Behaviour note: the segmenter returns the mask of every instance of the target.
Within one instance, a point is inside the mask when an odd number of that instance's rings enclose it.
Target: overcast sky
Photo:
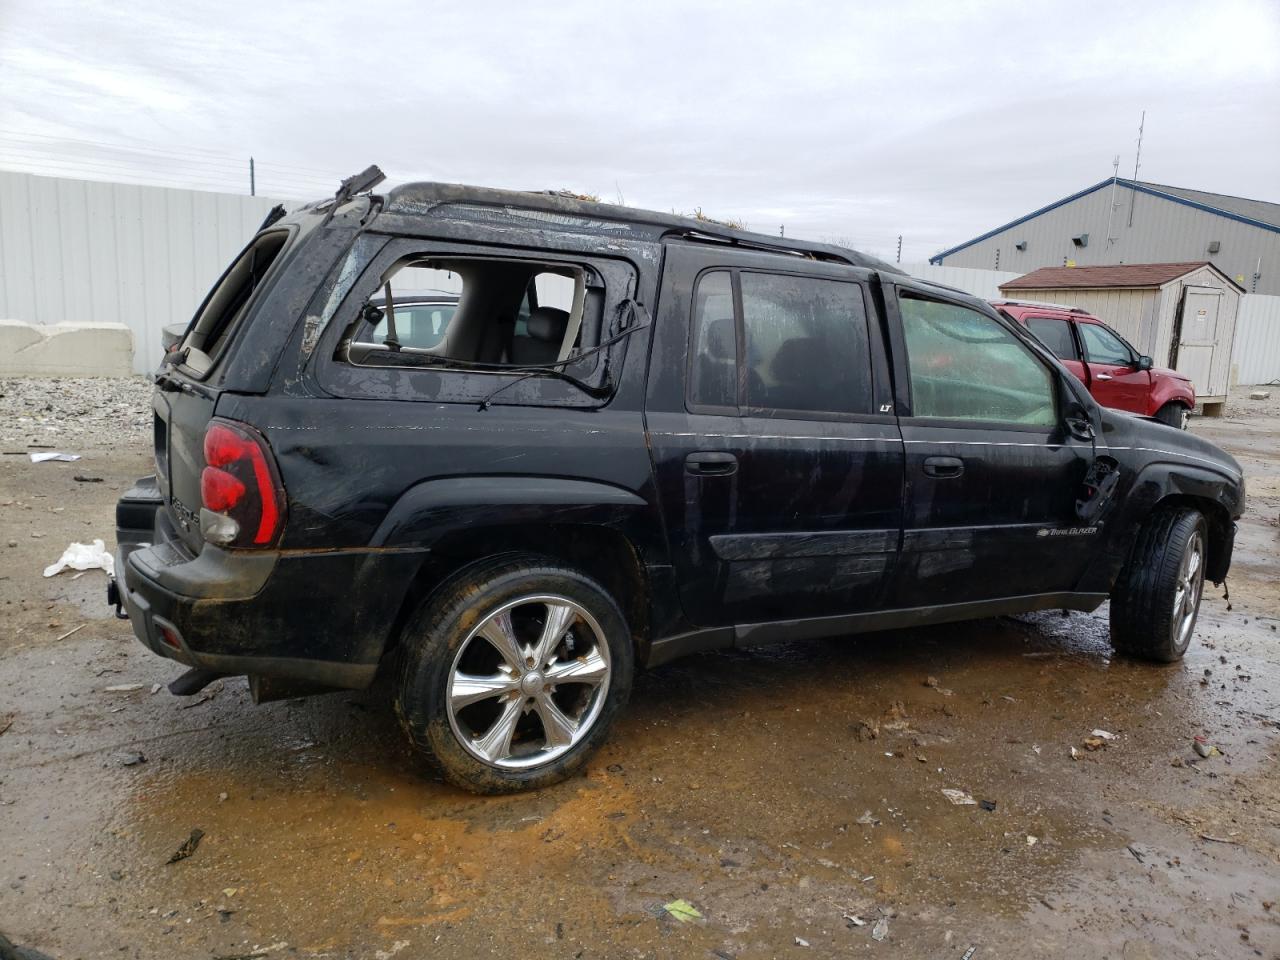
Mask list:
[[[1122,176],[1132,176],[1139,114],[1147,110],[1140,179],[1280,202],[1280,1],[1247,2],[795,3],[603,2],[298,3],[261,1],[92,3],[86,0],[0,0],[0,168],[247,192],[247,156],[257,157],[259,194],[315,197],[331,191],[338,178],[376,161],[392,180],[431,179],[536,189],[566,187],[639,206],[744,219],[753,230],[844,241],[892,259],[898,233],[904,236],[904,260],[918,260],[1106,177],[1119,153]]]

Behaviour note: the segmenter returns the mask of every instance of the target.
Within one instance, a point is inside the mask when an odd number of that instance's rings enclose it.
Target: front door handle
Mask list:
[[[928,476],[938,478],[952,478],[962,476],[964,469],[964,464],[960,458],[948,456],[934,456],[926,458],[923,462],[923,472]]]
[[[1114,379],[1112,375],[1104,373],[1099,373],[1095,375],[1095,379],[1102,381],[1110,381]]]
[[[738,466],[737,457],[731,453],[712,451],[700,451],[688,454],[685,460],[686,471],[691,474],[706,476],[730,476],[736,473]]]

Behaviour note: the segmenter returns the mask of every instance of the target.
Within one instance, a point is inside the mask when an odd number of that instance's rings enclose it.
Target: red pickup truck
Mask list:
[[[1084,385],[1101,405],[1153,417],[1174,427],[1185,428],[1188,416],[1195,404],[1195,392],[1190,380],[1174,370],[1153,366],[1150,356],[1141,355],[1122,337],[1094,316],[1078,308],[1029,301],[995,300],[992,305],[1007,317],[1023,325],[1050,349]]]

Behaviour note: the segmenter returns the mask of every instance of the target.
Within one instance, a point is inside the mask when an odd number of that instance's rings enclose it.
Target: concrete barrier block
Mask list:
[[[133,374],[133,336],[128,326],[118,323],[67,323],[48,325],[32,324],[17,320],[0,319],[0,377],[39,377],[58,376],[127,377]]]
[[[4,319],[0,319],[0,364],[43,339],[39,328],[21,321]]]

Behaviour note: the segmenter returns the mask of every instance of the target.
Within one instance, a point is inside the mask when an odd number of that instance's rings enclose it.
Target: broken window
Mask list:
[[[430,349],[439,346],[446,338],[449,324],[457,307],[456,298],[440,299],[428,294],[417,297],[395,298],[395,316],[398,340],[404,346],[422,349]],[[372,302],[383,311],[383,316],[373,324],[370,319],[364,319],[364,326],[355,339],[362,342],[385,343],[389,332],[384,299],[379,297]]]
[[[378,287],[365,302],[352,335],[338,349],[350,363],[365,366],[466,366],[474,369],[564,366],[566,361],[598,344],[604,301],[604,283],[591,266],[541,263],[532,261],[476,258],[408,257],[396,263],[380,278]],[[592,369],[586,360],[575,372]]]
[[[258,235],[226,271],[207,297],[184,337],[185,365],[200,376],[207,373],[232,337],[256,291],[261,287],[264,279],[286,243],[289,235],[287,231],[279,230]]]

